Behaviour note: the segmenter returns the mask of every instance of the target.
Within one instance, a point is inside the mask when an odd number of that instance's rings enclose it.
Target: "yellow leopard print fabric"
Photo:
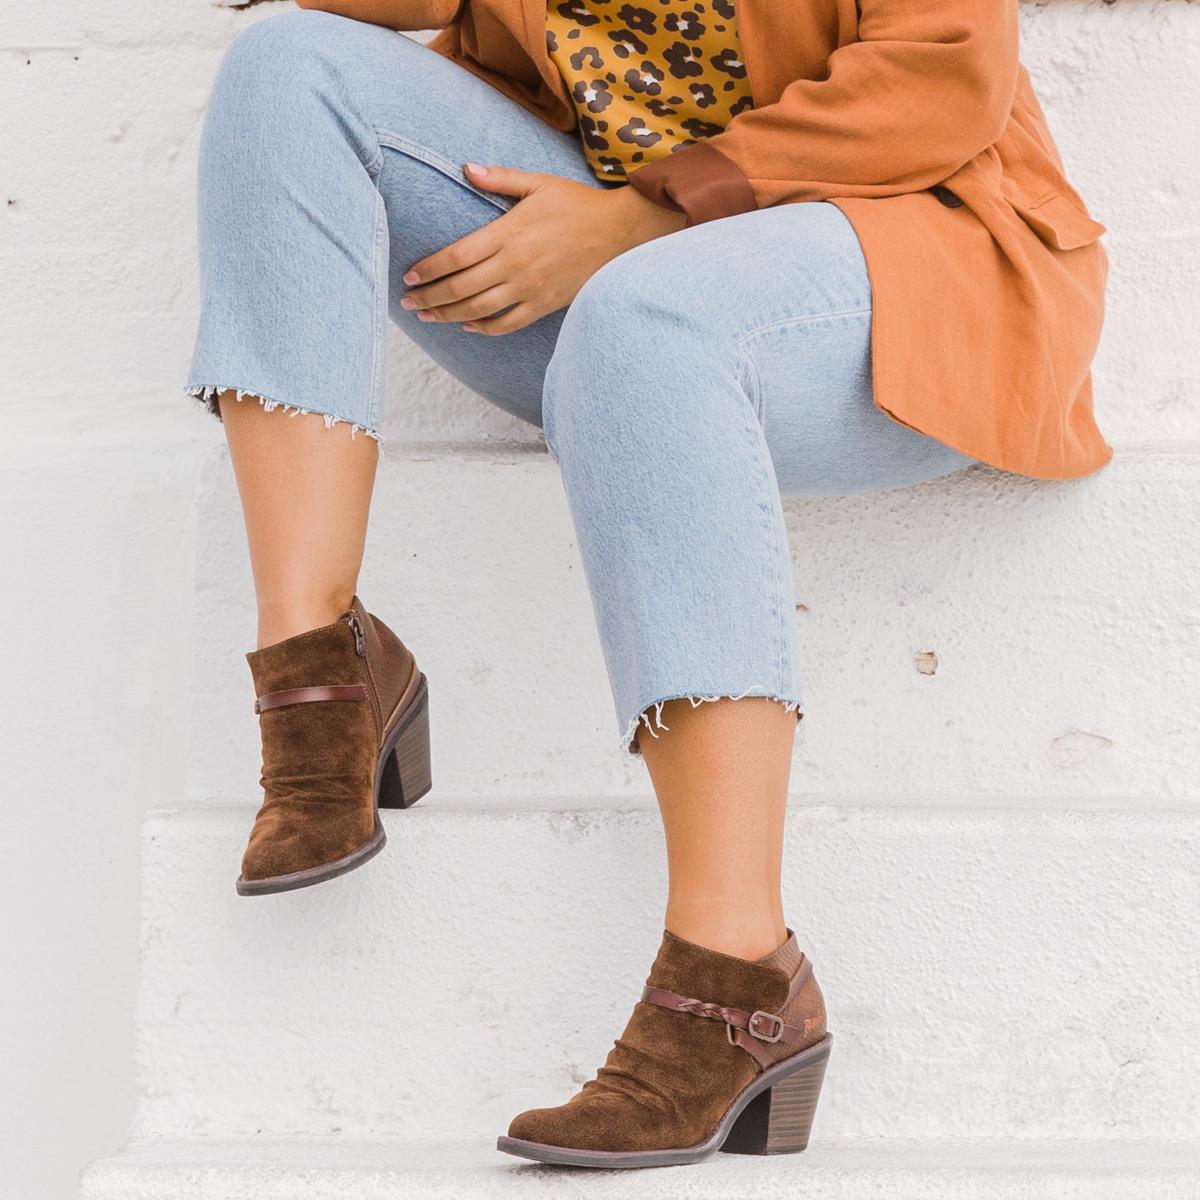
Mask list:
[[[737,30],[734,0],[644,0],[643,4],[612,0],[548,0],[546,37],[550,56],[561,73],[574,102],[585,155],[593,173],[600,179],[622,179],[633,169],[721,131],[732,117],[753,105]]]

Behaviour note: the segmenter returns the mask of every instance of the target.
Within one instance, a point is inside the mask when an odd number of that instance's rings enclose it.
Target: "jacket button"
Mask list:
[[[948,208],[955,208],[963,205],[964,201],[949,189],[942,185],[937,185],[930,189],[941,203]]]

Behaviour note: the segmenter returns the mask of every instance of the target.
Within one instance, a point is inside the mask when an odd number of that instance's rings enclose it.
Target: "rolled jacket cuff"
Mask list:
[[[714,146],[701,140],[635,170],[627,176],[628,183],[642,195],[660,205],[686,214],[689,226],[720,218],[754,210],[758,207],[752,186],[740,167]]]

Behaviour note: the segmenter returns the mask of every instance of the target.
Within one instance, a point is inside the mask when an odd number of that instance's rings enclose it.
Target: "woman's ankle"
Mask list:
[[[258,603],[258,621],[257,648],[261,649],[292,637],[333,623],[350,608],[355,594],[354,585],[324,592],[273,598]]]
[[[740,904],[731,897],[722,901],[684,902],[669,902],[664,927],[676,937],[708,949],[743,959],[756,960],[769,955],[787,940],[788,934],[783,922],[775,917],[769,904]]]

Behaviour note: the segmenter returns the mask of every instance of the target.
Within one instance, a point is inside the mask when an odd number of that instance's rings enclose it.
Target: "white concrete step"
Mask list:
[[[978,467],[941,482],[871,496],[788,502],[807,706],[798,746],[794,787],[802,795],[870,793],[890,797],[1164,800],[1195,796],[1200,747],[1194,680],[1200,676],[1199,567],[1194,532],[1200,524],[1199,453],[1126,452],[1098,477],[1049,485]],[[501,804],[507,797],[643,793],[646,781],[640,762],[616,751],[618,727],[557,467],[537,450],[432,448],[393,452],[382,471],[361,594],[411,644],[430,679],[437,780],[449,793]],[[244,652],[252,646],[251,588],[233,482],[223,452],[215,455],[200,487],[191,786],[194,797],[249,798],[257,778],[257,731]]]
[[[1113,1141],[902,1142],[880,1139],[863,1143],[816,1141],[801,1155],[755,1158],[721,1154],[701,1164],[653,1171],[579,1172],[538,1166],[500,1155],[487,1142],[412,1142],[395,1139],[253,1139],[241,1141],[186,1140],[143,1143],[88,1169],[83,1178],[82,1200],[367,1200],[454,1200],[539,1196],[587,1200],[949,1200],[1193,1200],[1200,1188],[1200,1151],[1196,1144]]]
[[[647,807],[604,800],[483,806],[435,792],[410,811],[385,814],[390,844],[376,860],[340,880],[283,896],[241,899],[232,888],[254,804],[160,813],[147,823],[138,1044],[141,1136],[294,1134],[492,1136],[520,1109],[563,1101],[592,1073],[625,1023],[661,936],[662,850],[656,814]],[[864,796],[860,803],[798,804],[790,815],[785,893],[790,917],[826,991],[836,1040],[819,1119],[826,1138],[1170,1138],[1196,1136],[1200,1103],[1200,975],[1190,951],[1200,899],[1200,810],[886,807]]]

